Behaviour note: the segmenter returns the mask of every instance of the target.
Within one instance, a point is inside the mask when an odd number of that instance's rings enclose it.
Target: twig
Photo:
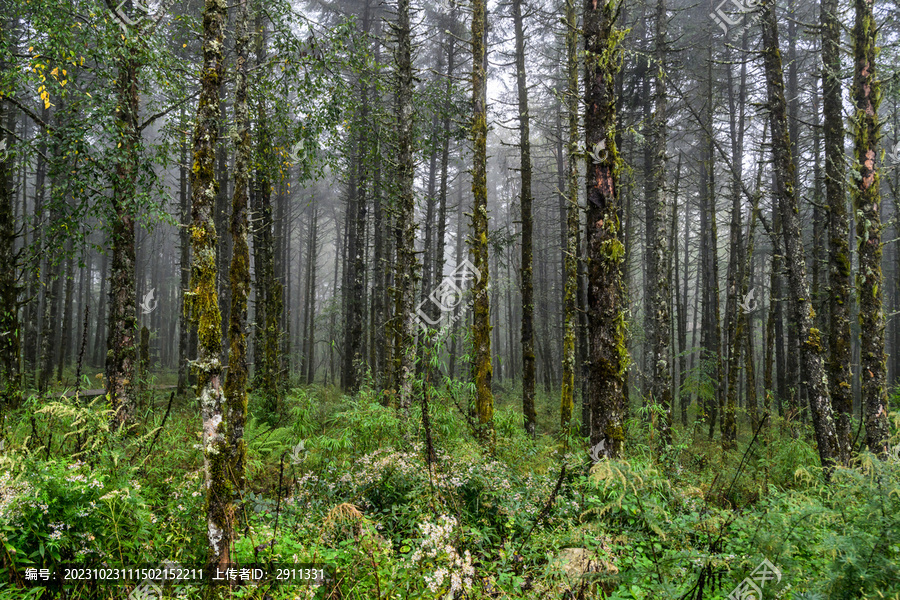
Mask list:
[[[521,551],[529,539],[537,525],[545,518],[551,509],[557,495],[560,489],[566,473],[566,466],[563,465],[555,486],[549,497],[547,502],[521,543],[516,553],[521,555]]]

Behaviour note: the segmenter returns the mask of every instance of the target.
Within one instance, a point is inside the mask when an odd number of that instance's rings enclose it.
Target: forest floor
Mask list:
[[[304,562],[325,565],[329,577],[323,585],[237,586],[228,593],[233,598],[450,599],[454,598],[665,599],[779,598],[788,600],[900,598],[900,460],[880,461],[863,452],[850,468],[838,468],[826,484],[809,427],[775,418],[755,436],[745,417],[737,449],[724,453],[717,440],[709,441],[705,425],[675,426],[672,446],[658,452],[658,432],[644,410],[632,411],[624,459],[593,462],[584,440],[574,439],[567,453],[559,440],[557,395],[538,392],[539,437],[533,441],[522,432],[518,388],[498,392],[493,451],[484,450],[475,440],[459,407],[465,388],[436,390],[429,407],[436,462],[426,463],[419,404],[406,419],[366,390],[350,398],[329,387],[291,388],[277,414],[266,419],[252,410],[260,401],[252,395],[247,430],[247,480],[232,558],[239,563],[267,563],[277,569]],[[0,600],[31,598],[138,598],[134,585],[86,583],[59,591],[24,578],[28,567],[58,572],[66,562],[90,566],[159,566],[169,561],[188,568],[204,564],[206,536],[200,420],[194,397],[175,398],[163,426],[171,392],[164,390],[145,394],[131,434],[109,434],[103,396],[79,403],[60,394],[53,401],[31,398],[7,415],[0,454]],[[205,587],[161,585],[162,598],[200,598]]]

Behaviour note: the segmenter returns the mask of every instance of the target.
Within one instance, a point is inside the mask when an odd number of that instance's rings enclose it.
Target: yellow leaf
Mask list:
[[[58,68],[54,68],[51,72],[51,75],[55,76],[53,77],[57,76],[58,72]]]

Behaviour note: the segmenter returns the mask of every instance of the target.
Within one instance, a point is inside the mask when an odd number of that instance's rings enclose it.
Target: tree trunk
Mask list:
[[[13,136],[8,133],[2,137],[6,149],[0,159],[0,264],[5,265],[0,271],[0,391],[0,430],[5,431],[5,412],[7,407],[13,405],[19,394],[19,346],[20,332],[18,298],[20,290],[17,280],[18,273],[15,247],[17,228],[15,222],[14,208],[13,179],[14,161],[10,154]],[[0,101],[0,123],[7,115],[7,101]],[[4,33],[0,33],[1,37],[6,37]]]
[[[232,198],[230,232],[231,236],[231,254],[229,271],[230,303],[228,326],[228,367],[224,387],[224,413],[228,471],[232,497],[226,500],[238,503],[245,483],[244,468],[246,457],[246,446],[243,438],[247,412],[247,395],[248,365],[246,332],[248,299],[250,291],[250,261],[248,237],[249,176],[251,160],[250,116],[248,98],[249,18],[248,0],[239,0],[235,26],[235,46],[236,74],[234,108],[235,140],[234,190]]]
[[[179,288],[182,296],[179,316],[178,364],[177,395],[182,395],[186,392],[189,378],[189,369],[188,360],[191,355],[189,347],[190,331],[190,324],[183,306],[183,294],[188,291],[190,272],[190,244],[189,229],[191,216],[190,199],[188,192],[188,141],[186,135],[181,144],[181,156],[179,172],[179,187],[181,218],[181,226],[179,232],[180,255],[179,260],[180,282]],[[180,120],[185,121],[183,112]]]
[[[841,457],[845,459],[850,456],[852,440],[851,422],[853,398],[852,391],[850,312],[851,296],[850,228],[844,181],[845,177],[844,133],[842,109],[840,38],[841,34],[837,0],[821,0],[822,59],[822,82],[825,166],[825,189],[828,218],[829,244],[828,367],[829,387]]]
[[[410,0],[399,0],[398,7],[397,40],[397,61],[398,79],[397,83],[398,123],[398,174],[399,192],[395,228],[397,256],[395,307],[394,320],[396,324],[394,354],[393,358],[400,409],[407,415],[412,400],[415,350],[414,314],[413,309],[418,273],[418,261],[415,250],[416,224],[414,217],[414,164],[412,152],[414,111],[413,106],[413,78],[410,13]]]
[[[597,0],[584,0],[583,30],[585,41],[585,124],[586,147],[592,154],[587,158],[586,193],[587,203],[588,301],[590,377],[587,383],[591,411],[590,442],[604,457],[620,457],[624,440],[623,420],[625,408],[624,388],[628,357],[623,296],[623,269],[625,262],[625,249],[620,237],[618,173],[619,159],[615,141],[616,121],[615,77],[622,33],[614,27],[614,3]]]
[[[854,205],[857,217],[856,237],[859,265],[857,275],[857,286],[859,301],[861,402],[864,407],[866,443],[870,451],[883,458],[887,456],[890,431],[886,380],[885,319],[883,308],[884,283],[881,264],[882,254],[882,236],[880,178],[876,163],[878,155],[879,130],[878,109],[881,98],[880,83],[876,76],[876,46],[877,28],[873,13],[873,0],[855,0],[854,49],[854,75],[852,95],[855,109],[854,126],[855,174],[852,178]]]
[[[670,372],[670,316],[669,259],[667,239],[669,235],[667,218],[668,204],[666,185],[667,113],[667,99],[664,75],[666,71],[667,43],[667,15],[666,0],[657,0],[655,20],[655,111],[653,127],[653,169],[649,203],[651,218],[646,225],[652,236],[653,244],[647,266],[648,279],[650,284],[645,292],[653,298],[653,313],[650,317],[652,353],[651,360],[651,389],[652,403],[658,404],[660,440],[667,447],[671,442],[670,425],[671,421],[672,383]]]
[[[805,375],[809,377],[808,392],[819,454],[823,466],[829,473],[836,461],[841,461],[840,448],[835,430],[826,374],[823,363],[820,332],[814,326],[809,287],[806,277],[806,264],[799,220],[799,205],[795,194],[792,156],[788,130],[782,66],[778,42],[777,23],[772,0],[763,0],[763,54],[768,96],[768,106],[772,136],[773,168],[782,223],[786,264],[793,310],[793,318],[797,324]]]
[[[513,14],[515,34],[515,58],[518,102],[520,157],[521,193],[520,205],[522,234],[521,261],[522,303],[521,337],[523,373],[522,392],[524,427],[527,434],[534,439],[536,426],[535,391],[534,312],[532,182],[531,148],[530,141],[530,122],[525,65],[525,47],[522,11],[522,0],[513,0]],[[562,418],[565,429],[571,417],[572,391],[570,385],[567,396],[566,382],[564,379],[562,402]],[[567,16],[571,4],[575,0],[567,0]],[[567,45],[573,34],[567,33]],[[574,31],[574,26],[569,24],[569,31]],[[570,65],[569,78],[572,74]]]
[[[473,207],[471,221],[472,233],[470,250],[473,258],[474,267],[481,276],[476,277],[474,288],[474,310],[472,330],[473,358],[472,368],[475,387],[477,420],[480,427],[479,434],[483,442],[493,444],[493,399],[491,384],[493,374],[491,348],[490,302],[487,292],[489,280],[488,263],[488,230],[486,166],[487,113],[486,100],[486,67],[487,59],[486,36],[486,0],[472,0],[472,31],[473,67],[472,72],[473,94],[473,118],[472,133],[474,142],[473,159]]]
[[[136,311],[135,266],[135,217],[133,213],[133,200],[137,191],[139,131],[137,122],[139,107],[137,76],[140,66],[134,40],[125,39],[123,53],[119,66],[116,87],[117,102],[116,125],[123,146],[120,160],[116,166],[116,176],[113,182],[112,204],[115,217],[112,225],[111,240],[112,257],[110,279],[110,300],[106,365],[107,391],[115,427],[120,427],[132,416],[134,399],[132,393],[135,371],[137,322]]]
[[[194,367],[197,374],[197,395],[202,416],[207,519],[207,569],[222,568],[230,561],[230,548],[233,537],[233,487],[228,472],[230,466],[229,425],[230,408],[223,405],[221,352],[222,348],[221,317],[217,295],[217,235],[213,213],[219,186],[215,172],[216,133],[220,124],[219,87],[223,73],[223,38],[227,9],[223,0],[206,0],[203,15],[203,66],[200,79],[200,94],[193,135],[193,160],[191,172],[192,222],[190,233],[192,244],[191,280],[185,296],[186,309],[198,332],[198,356]]]

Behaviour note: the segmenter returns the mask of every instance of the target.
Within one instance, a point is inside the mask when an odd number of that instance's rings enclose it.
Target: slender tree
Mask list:
[[[667,99],[665,78],[667,50],[667,27],[668,21],[666,0],[657,0],[655,19],[655,51],[656,73],[654,77],[655,93],[655,108],[653,128],[653,171],[649,201],[651,218],[646,225],[652,236],[652,247],[647,249],[650,255],[647,265],[649,287],[646,292],[653,298],[653,313],[650,319],[652,348],[651,365],[652,386],[651,391],[653,403],[658,406],[659,414],[658,426],[662,443],[668,445],[672,439],[670,431],[672,394],[672,380],[670,372],[670,304],[668,235],[668,202],[666,185],[667,147]]]
[[[520,206],[522,229],[521,260],[522,310],[521,335],[523,370],[523,403],[524,427],[529,436],[534,437],[536,424],[535,397],[534,307],[533,257],[532,170],[530,135],[530,121],[525,64],[525,31],[522,14],[522,0],[514,0],[512,5],[515,34],[515,58],[518,100],[520,151],[520,173],[521,177]],[[563,419],[567,422],[571,415],[571,392],[567,406],[564,387],[563,398]],[[568,408],[568,417],[566,417],[566,405]]]
[[[414,164],[412,151],[414,110],[413,105],[413,85],[412,48],[410,16],[410,0],[398,0],[398,18],[395,30],[397,37],[396,61],[397,69],[397,82],[398,170],[399,191],[395,229],[397,256],[395,306],[395,348],[393,357],[400,407],[407,414],[412,399],[415,349],[414,315],[413,308],[418,272],[418,261],[415,250],[416,224],[414,218]]]
[[[484,441],[491,441],[493,437],[493,399],[491,384],[493,372],[491,346],[490,301],[487,291],[489,279],[488,264],[488,228],[486,162],[487,151],[486,72],[487,55],[485,30],[486,26],[486,0],[472,0],[472,37],[471,41],[473,54],[472,78],[473,92],[473,119],[472,132],[474,144],[473,161],[473,207],[471,220],[472,232],[470,247],[474,266],[480,274],[476,279],[474,287],[474,311],[472,328],[473,360],[473,375],[475,386],[477,420],[481,429],[479,433]]]
[[[561,400],[561,430],[567,441],[574,404],[575,384],[575,332],[578,285],[578,260],[577,235],[580,224],[577,187],[578,183],[577,157],[578,129],[578,95],[577,18],[575,0],[566,0],[565,8],[566,46],[566,74],[567,78],[566,101],[566,109],[568,117],[568,132],[565,216],[566,231],[565,242],[563,311],[564,315]]]
[[[230,231],[232,239],[231,261],[229,271],[230,293],[230,318],[228,322],[229,352],[224,391],[225,396],[224,417],[226,424],[226,444],[229,451],[228,474],[231,478],[232,492],[234,497],[244,488],[244,467],[246,451],[243,435],[247,412],[247,387],[248,375],[246,330],[248,299],[250,287],[248,232],[249,173],[251,161],[250,121],[248,99],[249,15],[248,0],[240,0],[236,17],[235,36],[236,78],[234,108],[236,158],[234,168],[234,187],[232,201]]]
[[[850,228],[845,189],[845,165],[841,83],[840,26],[837,14],[839,0],[821,0],[822,80],[825,166],[824,170],[829,239],[828,248],[829,262],[828,347],[828,370],[832,405],[836,420],[835,424],[842,457],[849,457],[852,439],[851,420],[853,396],[851,384],[852,370],[850,316],[851,294]]]

